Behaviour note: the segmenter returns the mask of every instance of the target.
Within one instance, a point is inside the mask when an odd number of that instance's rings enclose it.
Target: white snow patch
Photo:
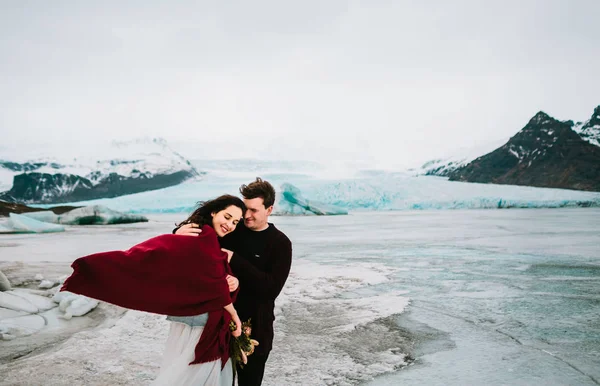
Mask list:
[[[516,151],[511,148],[508,149],[510,153],[514,155],[516,158],[520,160],[521,159],[520,155]]]

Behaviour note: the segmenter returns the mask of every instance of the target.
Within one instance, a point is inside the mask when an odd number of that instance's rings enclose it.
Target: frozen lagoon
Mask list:
[[[361,213],[330,217],[273,217],[274,221],[294,242],[294,261],[290,278],[277,304],[276,339],[266,372],[265,385],[397,385],[576,385],[598,385],[600,379],[600,208],[571,209],[452,210]],[[105,312],[113,318],[74,335],[69,339],[41,347],[26,356],[0,365],[0,384],[147,384],[157,371],[167,325],[161,316],[132,312],[122,314]],[[67,227],[66,233],[47,235],[13,235],[0,237],[0,268],[20,265],[10,275],[32,276],[45,265],[52,271],[69,273],[68,263],[79,256],[103,250],[122,249],[162,232],[169,232],[184,215],[152,215],[149,223],[111,226]]]

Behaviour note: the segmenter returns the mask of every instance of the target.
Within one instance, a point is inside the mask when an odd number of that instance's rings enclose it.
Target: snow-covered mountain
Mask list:
[[[594,137],[597,133],[599,106],[595,111],[592,119],[582,126],[579,132],[574,131],[572,121],[559,121],[540,111],[515,135],[504,145],[490,153],[482,156],[449,174],[450,181],[457,181],[491,183],[596,191],[600,191],[600,147],[596,145]]]
[[[466,165],[477,158],[492,151],[501,146],[508,141],[508,138],[504,139],[487,142],[483,144],[468,148],[458,149],[454,155],[447,157],[442,157],[438,159],[430,160],[417,169],[411,170],[418,175],[431,175],[447,177],[449,174],[457,169]]]
[[[457,155],[430,161],[415,170],[417,175],[432,175],[448,177],[453,181],[478,182],[508,184],[588,190],[600,190],[600,148],[600,106],[598,106],[589,120],[585,122],[559,121],[542,112],[537,113],[521,131],[507,141],[493,142],[474,148],[458,151]]]
[[[25,151],[17,154],[0,156],[0,188],[7,191],[0,193],[0,199],[13,202],[34,203],[48,203],[71,202],[100,198],[113,197],[172,186],[200,175],[191,163],[171,148],[163,138],[144,138],[125,142],[113,141],[106,144],[96,144],[92,147],[60,149],[60,153],[55,149],[35,150],[35,155]]]
[[[600,146],[600,106],[596,107],[592,116],[588,121],[584,122],[579,122],[573,125],[573,130],[580,135],[581,138],[590,143],[597,146]]]

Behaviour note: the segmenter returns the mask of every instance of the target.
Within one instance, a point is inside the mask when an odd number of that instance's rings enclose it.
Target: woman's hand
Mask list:
[[[202,231],[198,224],[194,223],[190,223],[182,226],[174,233],[178,235],[193,236],[199,236],[199,235]]]
[[[236,326],[236,330],[235,330],[231,332],[233,336],[237,338],[241,335],[242,331],[242,323],[232,303],[228,304],[229,305],[224,306],[225,310],[229,312]]]
[[[232,292],[236,290],[239,286],[239,281],[236,277],[229,275],[227,275],[226,279],[229,287],[229,291]]]
[[[242,323],[237,313],[234,315],[232,315],[232,320],[235,322],[236,326],[236,330],[234,331],[232,331],[232,335],[237,338],[237,337],[241,336],[242,330]]]

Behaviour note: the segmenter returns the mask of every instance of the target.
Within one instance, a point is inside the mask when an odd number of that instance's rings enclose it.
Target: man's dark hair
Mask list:
[[[263,199],[264,207],[267,208],[274,205],[275,199],[275,191],[272,185],[268,182],[263,180],[259,177],[257,177],[256,180],[247,185],[243,184],[239,190],[243,197],[247,199],[253,199],[259,197]]]

